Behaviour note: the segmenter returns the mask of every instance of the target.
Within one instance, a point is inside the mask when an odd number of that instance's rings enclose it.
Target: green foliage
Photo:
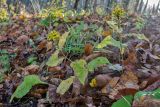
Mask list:
[[[53,9],[53,7],[45,11],[45,13],[44,13],[46,18],[42,19],[40,22],[41,24],[45,26],[50,26],[48,25],[55,24],[53,25],[57,26],[58,22],[62,20],[64,17],[64,9],[55,7]],[[45,14],[48,13],[47,15]]]
[[[76,77],[72,76],[71,77],[65,80],[63,80],[57,88],[56,93],[59,93],[61,95],[65,94],[66,90],[67,92],[68,90],[72,84],[74,80],[74,78]]]
[[[51,67],[56,66],[61,63],[64,59],[64,57],[58,57],[59,51],[60,50],[58,50],[54,52],[49,59],[46,64],[47,65]]]
[[[138,99],[143,96],[151,96],[151,97],[156,99],[160,99],[160,88],[157,89],[153,91],[149,91],[145,92],[146,91],[140,91],[135,94],[134,98],[135,100]]]
[[[71,63],[70,65],[73,69],[75,73],[75,75],[80,81],[83,85],[84,85],[84,84],[89,72],[93,72],[95,68],[96,69],[98,67],[102,66],[102,65],[110,63],[107,58],[103,57],[99,57],[97,58],[96,58],[91,61],[87,64],[88,63],[84,60],[83,59],[77,60]]]
[[[110,36],[108,36],[102,40],[101,43],[98,44],[97,47],[99,49],[106,47],[108,45],[114,46],[119,48],[120,50],[121,48],[121,42],[116,40]]]
[[[66,32],[60,37],[58,45],[59,50],[62,50],[64,46],[69,33],[70,32]]]
[[[145,40],[149,42],[149,39],[143,34],[136,34],[136,37],[141,40]]]
[[[122,33],[123,29],[122,31],[122,27],[121,29],[116,21],[107,21],[107,23],[112,30],[117,33]]]
[[[123,8],[119,5],[118,5],[113,9],[112,13],[112,17],[117,20],[119,20],[125,17],[125,12]]]
[[[78,60],[77,60],[71,63],[71,67],[72,67],[75,73],[75,75],[80,81],[84,86],[84,84],[86,79],[88,75],[88,70],[86,69],[86,65],[87,65],[86,61],[82,59]]]
[[[11,103],[13,99],[16,98],[21,98],[27,94],[30,90],[32,87],[33,86],[39,84],[46,84],[46,83],[41,81],[37,75],[29,75],[25,77],[23,82],[18,86],[16,90],[11,97],[10,101]]]
[[[47,39],[50,40],[54,41],[59,39],[60,37],[60,33],[54,30],[52,31],[47,35]]]
[[[37,57],[33,56],[31,56],[27,59],[27,63],[30,64],[36,64],[37,62]]]
[[[99,67],[103,65],[108,64],[110,63],[107,58],[103,57],[99,57],[95,59],[94,59],[88,63],[88,68],[89,72],[93,72],[95,68]]]
[[[2,73],[0,73],[0,82],[1,84],[4,80],[4,74]]]
[[[101,6],[97,6],[99,7],[96,7],[96,13],[101,16],[105,15],[105,8]]]
[[[112,104],[112,107],[131,107],[132,99],[133,101],[133,96],[129,95],[127,96],[125,96],[120,99]]]
[[[65,44],[64,49],[63,49],[65,52],[77,54],[82,54],[84,50],[83,51],[84,47],[85,43],[84,45],[84,39],[82,38],[84,38],[82,34],[84,27],[84,22],[81,22],[79,26],[78,24],[78,26],[69,28],[69,32],[70,32]]]
[[[66,41],[63,51],[71,54],[72,55],[80,55],[84,53],[84,48],[86,43],[89,42],[93,44],[94,44],[96,43],[92,40],[93,36],[94,35],[98,35],[98,33],[102,31],[102,30],[101,26],[100,28],[96,25],[95,24],[89,25],[83,23],[85,22],[80,22],[80,24],[75,27],[68,28],[69,30],[69,34]]]
[[[8,14],[6,9],[2,8],[0,8],[0,24],[2,22],[6,22],[9,18]]]
[[[15,54],[9,54],[7,50],[2,50],[4,49],[0,50],[0,65],[2,66],[2,70],[1,68],[0,71],[1,73],[5,73],[10,71],[10,59],[16,56]]]
[[[145,24],[145,20],[143,18],[139,17],[138,16],[136,23],[135,24],[135,28],[140,31],[144,28]]]

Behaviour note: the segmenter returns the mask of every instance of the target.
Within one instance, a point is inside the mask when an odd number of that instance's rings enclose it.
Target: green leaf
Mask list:
[[[85,60],[81,59],[79,60],[77,60],[71,63],[71,67],[72,67],[75,73],[75,74],[83,85],[84,85],[86,79],[88,75],[88,71],[86,67],[87,64]]]
[[[96,69],[98,67],[103,66],[101,65],[109,64],[110,63],[107,58],[103,57],[99,57],[95,59],[93,59],[93,60],[89,62],[87,67],[88,67],[89,72],[93,72],[95,68]]]
[[[61,95],[65,94],[65,92],[67,92],[70,87],[71,86],[73,82],[75,77],[73,76],[71,76],[71,77],[65,80],[63,80],[57,88],[56,93],[59,93]]]
[[[102,42],[98,44],[97,48],[99,49],[103,48],[108,45],[114,46],[119,48],[120,50],[121,48],[121,42],[114,39],[110,36],[106,36],[108,37],[104,38],[104,40],[102,40]]]
[[[137,34],[136,37],[141,40],[145,40],[149,42],[149,39],[143,34]]]
[[[122,32],[122,28],[119,28],[117,23],[114,21],[107,21],[107,23],[109,26],[111,28],[118,33],[121,33]]]
[[[46,65],[51,66],[51,67],[56,66],[61,63],[64,59],[64,57],[59,57],[61,58],[58,57],[59,51],[55,51],[57,52],[53,53],[47,62]]]
[[[58,45],[59,49],[60,50],[64,47],[66,40],[68,36],[69,32],[65,32],[60,38]]]
[[[144,92],[146,91],[140,91],[135,94],[134,99],[138,99],[143,96],[147,96],[145,95],[151,96],[151,97],[156,99],[160,99],[160,88],[157,89],[153,91]]]
[[[133,96],[129,95],[127,96],[125,96],[120,99],[117,101],[113,103],[111,107],[131,107],[132,99],[133,101]]]
[[[37,63],[36,59],[37,61],[37,57],[32,56],[28,58],[27,61],[28,64],[36,64]]]
[[[41,81],[37,75],[29,75],[25,77],[23,82],[18,86],[16,90],[11,97],[10,102],[12,102],[13,98],[21,98],[27,94],[30,90],[32,87],[33,86],[39,84],[48,84],[46,83]]]

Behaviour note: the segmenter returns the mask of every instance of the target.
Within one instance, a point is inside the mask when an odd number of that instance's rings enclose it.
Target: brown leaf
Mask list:
[[[109,82],[109,84],[113,89],[115,87],[118,82],[120,78],[121,77],[116,77],[112,78]]]
[[[149,96],[143,96],[143,97],[139,99],[141,100],[134,100],[132,107],[160,107],[160,100],[158,99],[154,99]]]
[[[39,66],[37,65],[30,65],[25,68],[25,72],[28,72],[30,74],[37,74],[39,70]]]
[[[23,45],[25,43],[29,40],[29,37],[25,35],[23,35],[21,36],[16,39],[16,43],[19,45]]]
[[[56,67],[48,67],[48,71],[51,72],[58,72],[62,70],[63,69],[59,66],[54,66]]]
[[[130,65],[128,64],[135,65],[137,63],[137,59],[136,52],[132,51],[134,52],[130,52],[128,55],[128,58],[127,59],[123,61],[123,65]]]
[[[112,34],[111,31],[107,30],[109,31],[106,31],[102,32],[102,35],[106,37],[111,35]]]
[[[143,91],[151,91],[156,89],[160,87],[160,80],[157,81],[151,85],[150,85]]]
[[[8,38],[4,36],[0,36],[0,42],[6,41],[7,39]]]
[[[85,53],[86,57],[87,56],[93,53],[93,46],[90,44],[86,44],[84,49]]]
[[[131,71],[127,71],[123,73],[120,78],[121,83],[126,84],[124,83],[131,82],[132,82],[136,84],[138,83],[138,77],[135,75],[136,74]]]
[[[41,41],[37,47],[38,50],[41,50],[46,48],[47,40],[42,40],[44,41]]]
[[[53,47],[53,46],[52,42],[47,42],[46,46],[47,50],[48,51],[52,49]]]

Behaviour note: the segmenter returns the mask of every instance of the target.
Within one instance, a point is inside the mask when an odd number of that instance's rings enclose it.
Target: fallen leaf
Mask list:
[[[68,90],[72,84],[74,80],[75,77],[73,76],[65,80],[63,80],[57,88],[56,93],[60,94],[61,95],[65,94],[66,90],[67,92]]]
[[[86,56],[87,56],[93,53],[93,46],[90,44],[86,44],[84,50]]]

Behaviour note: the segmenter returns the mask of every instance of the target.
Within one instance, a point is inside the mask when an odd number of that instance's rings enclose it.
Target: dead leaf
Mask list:
[[[93,46],[90,44],[86,44],[84,50],[86,56],[87,56],[93,53]]]
[[[124,83],[131,82],[137,84],[138,82],[138,77],[135,75],[136,74],[131,71],[127,71],[123,73],[120,78],[121,83],[126,84]]]
[[[0,36],[0,42],[6,41],[7,39],[8,38],[4,36]]]
[[[160,100],[158,99],[154,99],[149,96],[142,96],[144,97],[139,99],[141,100],[134,100],[132,107],[160,107]]]
[[[47,40],[42,40],[44,41],[41,41],[37,47],[38,50],[41,50],[46,48]]]
[[[37,74],[39,70],[39,66],[37,65],[30,65],[28,66],[24,69],[26,73],[27,72],[30,74]]]
[[[48,67],[48,71],[51,72],[58,72],[62,70],[63,69],[59,66],[56,66],[52,67]]]
[[[106,31],[102,32],[102,36],[106,37],[112,35],[111,31],[107,30],[109,31]]]
[[[21,36],[16,39],[16,43],[19,45],[23,45],[25,43],[29,40],[29,37],[25,35],[23,35]]]
[[[115,87],[118,82],[120,78],[119,77],[115,77],[113,78],[109,81],[109,85],[113,88]]]
[[[47,42],[46,46],[47,50],[48,51],[52,49],[53,47],[53,46],[52,42]]]

